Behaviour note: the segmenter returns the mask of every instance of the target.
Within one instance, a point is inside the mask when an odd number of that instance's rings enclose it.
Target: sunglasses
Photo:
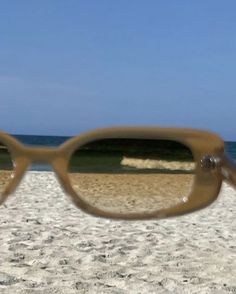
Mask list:
[[[88,132],[68,140],[57,148],[35,147],[30,147],[21,143],[13,137],[0,131],[0,204],[4,202],[9,195],[13,193],[30,165],[35,162],[48,163],[52,166],[62,186],[77,207],[90,214],[102,217],[118,219],[148,219],[175,216],[191,212],[205,207],[211,203],[217,198],[223,180],[227,180],[231,184],[236,186],[236,165],[228,159],[224,152],[224,141],[214,133],[192,129],[143,127],[124,127],[101,129]]]

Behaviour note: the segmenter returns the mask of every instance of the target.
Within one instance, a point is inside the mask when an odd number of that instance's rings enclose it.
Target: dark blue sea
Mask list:
[[[71,137],[59,136],[46,136],[26,135],[14,135],[17,139],[23,143],[28,145],[43,146],[58,146]],[[225,142],[226,149],[226,153],[234,160],[236,161],[236,142]],[[51,167],[50,166],[46,166],[42,164],[34,164],[31,168],[31,170],[42,171],[51,171]]]

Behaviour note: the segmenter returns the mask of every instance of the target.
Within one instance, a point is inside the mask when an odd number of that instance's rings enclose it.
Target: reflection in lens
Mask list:
[[[68,169],[70,180],[75,191],[80,197],[90,205],[110,213],[150,213],[159,210],[172,207],[187,200],[192,188],[193,184],[195,168],[195,163],[190,149],[182,144],[173,141],[165,140],[137,139],[104,139],[86,144],[75,151],[71,157]]]
[[[10,181],[13,170],[13,162],[12,164],[11,156],[7,148],[4,144],[0,142],[0,195],[2,194],[9,182]]]

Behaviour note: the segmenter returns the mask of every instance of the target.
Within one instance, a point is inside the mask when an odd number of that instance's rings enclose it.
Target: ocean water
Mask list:
[[[14,135],[19,141],[25,144],[35,146],[58,146],[71,137],[59,136],[46,136],[26,135]],[[225,148],[226,152],[230,158],[236,161],[236,142],[225,142]],[[39,164],[37,163],[33,165],[32,165],[30,169],[32,170],[43,171],[52,171],[51,167],[43,164]]]
[[[235,161],[236,161],[236,142],[225,142],[225,145],[226,149],[225,147],[226,152],[229,156],[229,157]]]
[[[55,136],[45,136],[27,135],[12,135],[16,138],[23,143],[28,145],[41,146],[58,146],[71,137]]]

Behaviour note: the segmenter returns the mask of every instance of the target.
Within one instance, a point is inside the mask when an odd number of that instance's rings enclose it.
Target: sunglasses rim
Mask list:
[[[5,201],[8,196],[13,193],[20,182],[28,167],[35,161],[41,161],[51,164],[62,187],[69,196],[74,204],[85,212],[93,215],[107,218],[136,220],[145,219],[154,219],[186,214],[205,207],[212,203],[218,197],[222,182],[222,175],[219,168],[209,171],[204,171],[201,166],[201,159],[206,155],[210,154],[221,158],[224,154],[224,141],[216,134],[208,131],[186,128],[170,128],[148,127],[115,127],[92,130],[71,138],[58,147],[32,147],[22,144],[15,138],[3,132],[0,132],[0,140],[7,148],[12,157],[14,164],[13,176],[2,195],[2,199],[0,203]],[[103,139],[110,139],[115,138],[156,139],[161,139],[175,141],[183,144],[191,150],[194,159],[196,163],[196,169],[194,182],[191,194],[189,196],[187,201],[170,208],[158,210],[150,213],[124,213],[124,214],[105,211],[90,205],[79,196],[73,188],[69,175],[68,168],[69,161],[73,153],[82,146],[90,142]]]

